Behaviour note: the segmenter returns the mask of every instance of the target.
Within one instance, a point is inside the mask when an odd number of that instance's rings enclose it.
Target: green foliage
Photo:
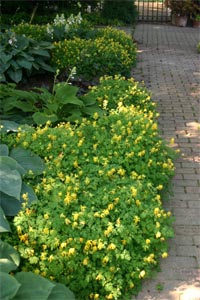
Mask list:
[[[60,42],[54,43],[54,49],[52,49],[52,65],[61,70],[62,71],[67,70],[76,65],[77,75],[88,79],[99,78],[100,76],[107,75],[121,74],[129,77],[131,69],[135,64],[136,58],[136,47],[130,36],[123,32],[112,28],[107,28],[105,29],[99,29],[93,38],[87,40],[78,38],[71,40],[67,40]]]
[[[1,266],[0,279],[1,283],[0,298],[3,300],[11,299],[16,300],[22,299],[21,300],[27,299],[34,300],[38,299],[43,300],[57,300],[58,298],[64,300],[75,300],[74,294],[67,288],[63,285],[59,283],[52,282],[46,279],[39,275],[29,272],[18,272],[13,276],[8,273],[15,270],[18,268],[20,262],[20,258],[18,253],[12,246],[7,243],[0,241],[0,268]]]
[[[120,102],[121,105],[128,106],[132,104],[141,109],[145,111],[151,111],[156,115],[155,107],[155,103],[151,99],[149,92],[137,82],[132,78],[126,80],[124,77],[117,75],[113,76],[107,76],[101,77],[98,85],[91,87],[87,95],[98,101],[101,108],[107,110],[115,109]]]
[[[0,73],[0,82],[5,82],[11,80],[17,83],[19,83],[24,77],[29,76],[34,73],[38,73],[44,71],[53,72],[53,70],[48,64],[50,56],[49,50],[53,48],[52,44],[44,41],[38,42],[25,36],[16,34],[13,32],[9,31],[5,33],[0,33],[0,40],[1,44],[0,49],[0,62],[2,66]]]
[[[2,93],[0,97],[2,111],[1,112],[2,118],[22,123],[42,125],[49,121],[55,124],[62,121],[69,121],[73,122],[92,115],[96,111],[102,112],[101,111],[95,98],[89,97],[77,97],[78,87],[68,84],[68,82],[61,82],[54,85],[52,93],[50,93],[46,88],[35,88],[35,91],[24,91],[15,89],[15,84],[4,85],[4,84],[0,85]]]
[[[61,41],[65,39],[70,39],[75,37],[86,38],[92,30],[90,23],[86,20],[83,20],[80,14],[76,15],[78,16],[71,15],[66,19],[63,13],[59,16],[58,14],[54,19],[53,22],[46,24],[48,25],[43,25],[24,23],[19,24],[12,27],[12,31],[18,34],[24,34],[28,37],[35,39],[33,40],[42,41],[44,40],[49,41]]]
[[[45,41],[43,40],[49,41],[51,40],[47,32],[47,27],[46,25],[42,25],[25,23],[21,23],[17,25],[16,25],[11,28],[14,33],[21,35],[25,35],[29,38],[31,38],[37,41]]]
[[[105,0],[103,3],[102,15],[104,18],[113,19],[117,19],[122,21],[127,24],[132,24],[136,21],[137,11],[135,4],[134,6],[134,1],[130,0],[123,1],[119,0],[115,0],[111,1],[109,0]]]
[[[25,176],[30,177],[30,174],[41,174],[44,169],[44,165],[42,160],[36,155],[29,150],[24,149],[19,147],[13,148],[10,152],[6,144],[0,144],[0,173],[1,177],[0,186],[0,196],[1,200],[0,213],[0,232],[10,231],[10,227],[8,222],[5,216],[15,216],[19,212],[21,208],[25,203],[29,206],[32,202],[37,200],[37,197],[32,188],[24,182]]]
[[[175,153],[166,146],[158,133],[154,112],[150,108],[145,111],[131,104],[126,106],[119,102],[114,109],[112,104],[106,115],[99,117],[96,112],[91,120],[85,120],[78,126],[73,126],[68,123],[63,123],[52,129],[47,123],[45,127],[32,128],[14,135],[2,136],[10,145],[16,143],[30,149],[45,159],[46,169],[42,182],[35,185],[35,191],[41,200],[20,212],[14,220],[12,228],[15,237],[14,242],[23,259],[23,270],[34,272],[65,284],[81,299],[97,299],[101,300],[110,299],[130,299],[130,295],[137,292],[140,287],[142,278],[150,276],[152,271],[158,264],[159,258],[167,256],[167,238],[173,236],[170,213],[163,210],[161,192],[174,174],[173,158]],[[112,96],[109,92],[107,100],[112,103]],[[11,239],[8,235],[7,240]]]

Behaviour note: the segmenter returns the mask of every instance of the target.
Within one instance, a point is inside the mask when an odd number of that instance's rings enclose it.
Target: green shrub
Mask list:
[[[125,76],[130,76],[131,68],[135,65],[136,57],[136,47],[130,36],[127,35],[122,31],[110,28],[103,30],[99,29],[99,31],[94,39],[90,39],[86,40],[78,38],[71,40],[67,40],[60,42],[54,43],[54,49],[52,49],[52,65],[62,71],[67,70],[76,65],[77,70],[77,75],[89,79],[106,75],[112,75],[120,73]]]
[[[15,237],[13,241],[23,260],[22,270],[34,272],[65,284],[82,300],[97,299],[101,300],[110,299],[130,299],[130,295],[137,292],[143,278],[150,276],[152,271],[158,264],[159,257],[167,257],[167,238],[172,236],[171,219],[170,214],[163,209],[160,192],[174,173],[173,158],[173,152],[164,143],[157,132],[157,125],[150,112],[144,112],[132,105],[125,107],[119,104],[117,110],[111,110],[109,114],[100,118],[95,112],[93,120],[86,120],[77,127],[69,124],[61,124],[55,128],[50,128],[48,124],[43,128],[31,128],[25,132],[19,132],[16,137],[12,135],[1,138],[11,144],[20,145],[33,151],[44,158],[46,162],[46,169],[42,183],[35,183],[35,191],[40,201],[30,208],[25,208],[15,219],[12,229]]]
[[[11,28],[16,34],[24,34],[28,37],[32,38],[38,41],[44,41],[42,40],[53,41],[61,41],[65,39],[70,39],[75,37],[86,38],[92,30],[91,25],[87,20],[82,19],[80,12],[77,16],[71,15],[66,19],[64,14],[58,15],[54,18],[53,22],[43,25],[24,23],[22,23]]]
[[[111,1],[109,0],[105,0],[103,3],[102,15],[104,18],[113,19],[117,19],[122,21],[127,24],[132,24],[136,21],[137,11],[135,4],[134,6],[134,1],[130,0],[120,1],[122,0],[115,0]]]
[[[51,43],[43,41],[38,42],[23,35],[18,35],[11,31],[9,31],[5,33],[0,33],[0,43],[1,41],[0,50],[0,61],[1,65],[0,78],[0,82],[5,82],[11,80],[18,83],[27,76],[28,77],[35,73],[40,73],[45,71],[50,72],[55,71],[48,65],[50,58],[49,50],[53,47]]]
[[[17,25],[16,25],[11,28],[13,32],[14,31],[17,34],[23,35],[24,34],[28,37],[38,41],[51,40],[49,36],[48,35],[47,31],[47,27],[46,25],[42,25],[25,23],[21,23]]]

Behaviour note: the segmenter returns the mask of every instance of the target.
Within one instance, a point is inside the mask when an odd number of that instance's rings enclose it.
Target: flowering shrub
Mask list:
[[[58,15],[57,14],[55,18],[52,23],[48,23],[47,25],[43,25],[24,23],[19,24],[12,27],[13,31],[19,34],[24,34],[29,37],[33,38],[38,41],[46,40],[51,41],[60,41],[66,38],[73,38],[76,36],[83,38],[87,37],[91,29],[91,24],[87,21],[82,19],[80,12],[79,14],[75,16],[72,13],[66,20],[64,14]]]
[[[115,109],[119,104],[126,106],[133,104],[144,111],[152,111],[152,113],[156,114],[155,107],[155,103],[151,100],[149,92],[143,87],[139,85],[139,82],[136,82],[133,78],[125,79],[126,78],[118,75],[114,76],[105,76],[100,78],[98,85],[91,87],[87,95],[88,95],[98,101],[101,108],[105,110]]]
[[[77,71],[77,75],[86,77],[86,78],[90,79],[94,77],[99,77],[105,75],[112,75],[120,73],[126,76],[130,76],[130,69],[134,66],[136,57],[136,48],[130,37],[122,32],[114,34],[115,29],[102,30],[101,36],[97,36],[93,39],[88,39],[88,40],[77,38],[54,43],[55,48],[52,51],[52,65],[63,71],[76,65]],[[114,36],[119,37],[115,40]],[[108,35],[110,30],[110,36]]]
[[[46,25],[42,25],[25,23],[21,23],[21,24],[16,25],[12,27],[12,31],[13,31],[17,34],[24,34],[28,37],[38,41],[50,40],[50,38],[48,38],[47,30],[47,26]]]
[[[35,182],[35,191],[40,200],[30,208],[25,208],[14,220],[13,232],[15,237],[12,241],[23,258],[23,270],[30,271],[65,284],[74,292],[78,298],[86,300],[93,299],[129,299],[130,293],[136,293],[140,285],[142,278],[150,276],[152,270],[157,264],[160,257],[167,257],[167,246],[166,239],[172,236],[170,212],[163,210],[160,192],[167,183],[174,172],[174,167],[172,162],[173,152],[164,143],[158,134],[157,125],[151,111],[144,112],[133,105],[125,107],[120,102],[117,108],[110,111],[108,115],[100,118],[96,112],[91,120],[86,120],[76,127],[65,123],[51,129],[48,123],[44,128],[31,128],[26,132],[18,132],[16,139],[11,135],[2,138],[11,144],[16,144],[32,150],[46,160],[46,169],[41,183]]]

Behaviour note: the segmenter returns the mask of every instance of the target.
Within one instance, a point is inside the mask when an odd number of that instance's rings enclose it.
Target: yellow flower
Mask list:
[[[113,243],[112,243],[108,245],[107,249],[110,250],[115,250],[116,249],[116,245]]]
[[[168,257],[168,253],[166,252],[165,251],[162,255],[162,258],[167,258]]]
[[[45,213],[47,214],[44,214],[44,219],[47,220],[49,219],[49,214]]]
[[[78,161],[76,159],[73,163],[74,168],[78,168]]]
[[[161,232],[157,232],[156,235],[156,237],[157,239],[161,237]]]
[[[146,244],[150,244],[151,243],[150,239],[146,239],[145,243],[146,241]]]
[[[142,270],[139,275],[140,280],[142,277],[143,279],[146,273],[144,270]]]
[[[131,187],[132,196],[135,197],[137,194],[137,189],[133,187]]]
[[[136,225],[140,222],[140,218],[137,216],[135,216],[134,219],[134,224]]]
[[[140,200],[137,200],[135,201],[137,206],[140,206],[141,204]]]
[[[29,197],[28,196],[28,191],[27,193],[23,193],[22,196],[23,200],[28,201]]]
[[[159,190],[162,190],[163,189],[163,185],[159,184],[161,185],[157,186],[158,191]]]
[[[156,123],[154,123],[151,128],[152,128],[152,130],[156,131],[158,127]]]
[[[70,248],[68,252],[68,256],[71,256],[75,254],[75,248]]]
[[[89,260],[88,258],[84,258],[83,262],[81,263],[86,266],[88,264]]]
[[[43,231],[44,234],[49,234],[49,229],[48,228],[44,228]]]
[[[103,277],[101,273],[100,273],[96,276],[96,280],[101,280]]]

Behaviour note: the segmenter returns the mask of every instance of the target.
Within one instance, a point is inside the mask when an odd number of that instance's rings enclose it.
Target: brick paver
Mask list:
[[[200,126],[198,119],[200,115],[199,107],[200,91],[200,56],[197,52],[196,47],[198,40],[200,40],[200,30],[188,27],[182,28],[169,25],[149,24],[138,24],[134,33],[134,37],[138,43],[138,62],[137,66],[133,71],[133,77],[139,81],[144,81],[145,85],[152,93],[152,98],[158,105],[158,110],[160,114],[159,121],[159,126],[164,139],[168,141],[173,137],[175,140],[175,147],[181,149],[181,155],[176,162],[176,174],[173,180],[173,195],[165,205],[167,209],[170,209],[175,217],[174,229],[175,231],[175,237],[169,241],[170,249],[168,258],[161,261],[161,271],[152,279],[143,282],[143,290],[138,296],[131,299],[144,300],[200,300],[200,185],[200,164],[199,146],[200,144],[199,133]],[[161,285],[162,291],[157,290]]]

